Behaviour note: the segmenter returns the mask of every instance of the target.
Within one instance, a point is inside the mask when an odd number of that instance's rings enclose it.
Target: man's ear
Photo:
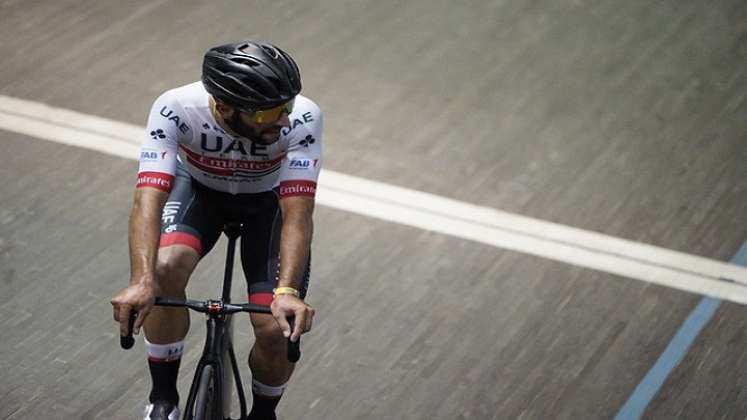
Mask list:
[[[216,100],[216,110],[220,113],[221,117],[225,118],[229,118],[233,115],[234,109],[234,108],[220,101]]]

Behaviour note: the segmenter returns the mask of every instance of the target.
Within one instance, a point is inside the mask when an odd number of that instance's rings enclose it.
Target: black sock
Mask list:
[[[246,420],[276,420],[275,410],[282,396],[274,397],[269,397],[260,395],[253,391],[253,403],[252,410]]]
[[[148,361],[152,380],[152,389],[149,398],[151,403],[160,400],[168,401],[178,405],[179,399],[177,388],[177,383],[178,371],[181,358],[169,361]]]

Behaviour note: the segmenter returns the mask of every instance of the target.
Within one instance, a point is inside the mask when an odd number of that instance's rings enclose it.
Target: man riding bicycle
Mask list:
[[[227,222],[242,222],[241,260],[248,285],[250,303],[270,305],[273,314],[250,314],[256,340],[247,360],[252,374],[253,407],[247,420],[275,420],[275,409],[295,367],[285,356],[290,329],[285,317],[296,316],[291,342],[311,329],[314,310],[303,301],[308,287],[315,188],[321,165],[322,114],[315,103],[299,94],[302,86],[297,65],[287,53],[268,43],[243,42],[211,48],[204,56],[201,81],[167,91],[158,98],[151,109],[141,153],[138,179],[129,226],[131,273],[129,285],[112,298],[114,319],[120,323],[120,333],[126,336],[130,311],[137,311],[134,333],[143,327],[152,385],[144,420],[177,419],[179,398],[176,386],[184,339],[189,327],[188,309],[154,306],[155,296],[184,298],[187,281],[201,258],[211,250]]]

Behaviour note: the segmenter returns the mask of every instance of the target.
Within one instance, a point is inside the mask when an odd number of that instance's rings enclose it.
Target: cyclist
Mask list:
[[[143,327],[152,385],[144,419],[178,419],[177,375],[190,318],[186,308],[153,307],[155,296],[185,297],[187,281],[201,258],[209,252],[221,234],[224,222],[242,221],[241,262],[248,283],[249,302],[271,305],[272,314],[250,314],[256,340],[249,356],[254,402],[248,420],[275,419],[275,410],[295,366],[286,359],[286,340],[291,331],[285,317],[296,316],[292,341],[311,329],[314,310],[303,301],[308,287],[314,198],[321,161],[322,114],[315,103],[300,95],[301,84],[298,66],[287,53],[268,43],[247,41],[210,48],[204,56],[201,81],[167,91],[153,103],[141,152],[138,179],[129,223],[130,283],[112,298],[114,319],[120,323],[120,333],[125,336],[130,311],[138,311],[134,332]]]

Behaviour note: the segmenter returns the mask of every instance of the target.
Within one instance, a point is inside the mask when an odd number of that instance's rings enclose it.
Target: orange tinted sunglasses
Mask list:
[[[260,124],[271,123],[279,120],[284,112],[290,114],[293,110],[295,99],[290,100],[290,101],[272,108],[254,111],[242,110],[252,118],[254,122]]]

